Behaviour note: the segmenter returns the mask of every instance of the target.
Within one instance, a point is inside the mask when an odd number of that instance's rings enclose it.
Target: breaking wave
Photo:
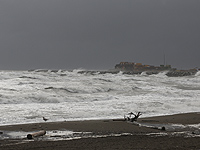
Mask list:
[[[193,76],[171,78],[166,76],[166,72],[162,72],[158,74],[147,75],[145,72],[141,74],[125,74],[122,72],[87,72],[87,70],[82,69],[72,70],[73,71],[61,70],[45,70],[23,71],[0,71],[0,100],[1,112],[0,124],[11,124],[21,122],[40,122],[40,117],[43,116],[49,117],[51,121],[64,120],[76,120],[89,119],[112,118],[116,118],[123,117],[124,114],[128,112],[141,111],[144,116],[149,116],[187,112],[199,111],[200,103],[199,104],[200,90],[200,72],[198,72]]]

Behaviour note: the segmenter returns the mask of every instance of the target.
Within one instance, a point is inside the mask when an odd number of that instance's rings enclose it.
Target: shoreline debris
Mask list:
[[[29,139],[33,139],[35,137],[42,136],[46,134],[46,131],[44,130],[40,130],[42,131],[32,133],[27,135],[28,140]]]
[[[132,112],[131,112],[126,115],[124,115],[124,120],[126,121],[128,121],[133,122],[138,120],[136,119],[140,118],[138,117],[142,115],[141,112],[139,112],[135,114]],[[127,115],[128,115],[128,116],[127,117]]]

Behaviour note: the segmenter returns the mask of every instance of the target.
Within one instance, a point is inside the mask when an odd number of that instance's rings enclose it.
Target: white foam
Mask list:
[[[199,71],[194,75],[200,77],[200,71]]]
[[[0,125],[7,124],[25,123],[34,122],[41,122],[43,116],[47,117],[51,121],[75,120],[92,119],[99,119],[118,118],[129,112],[134,112],[141,111],[144,117],[157,115],[161,115],[190,112],[198,112],[200,107],[199,98],[200,94],[199,90],[200,84],[200,80],[199,76],[181,77],[167,77],[164,72],[157,75],[126,75],[121,73],[115,74],[80,74],[79,70],[67,71],[63,71],[61,70],[56,72],[48,71],[44,72],[12,71],[0,71],[0,110],[1,116],[0,121]]]

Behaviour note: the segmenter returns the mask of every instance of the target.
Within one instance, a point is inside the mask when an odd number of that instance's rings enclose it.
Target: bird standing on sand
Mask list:
[[[48,119],[44,117],[43,116],[43,120],[46,122]]]

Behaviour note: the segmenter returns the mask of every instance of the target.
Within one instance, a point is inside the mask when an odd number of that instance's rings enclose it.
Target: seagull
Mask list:
[[[43,116],[43,120],[46,122],[48,119],[44,117]]]

